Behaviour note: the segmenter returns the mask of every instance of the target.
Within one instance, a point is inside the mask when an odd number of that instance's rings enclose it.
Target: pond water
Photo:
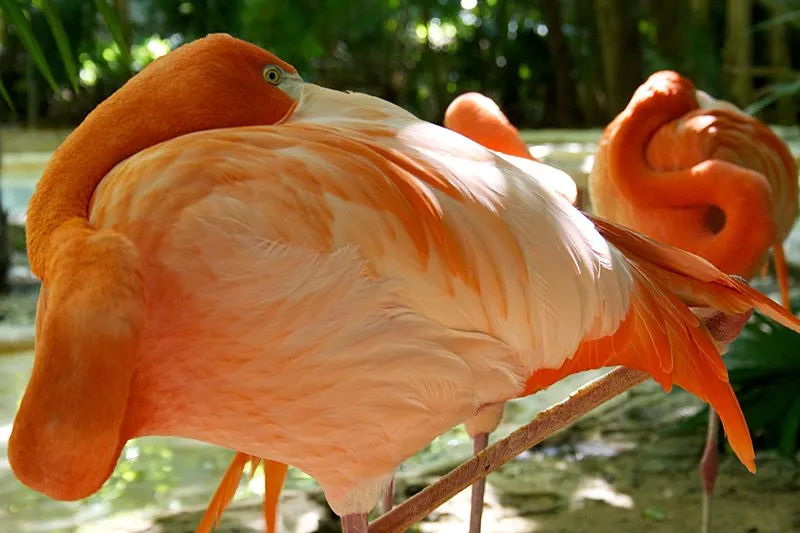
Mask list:
[[[80,502],[55,502],[24,487],[14,478],[6,458],[7,443],[14,414],[31,369],[33,352],[25,351],[0,355],[0,533],[68,532],[77,533],[149,531],[152,517],[165,512],[201,508],[208,502],[232,456],[232,452],[191,441],[165,438],[146,438],[129,443],[111,479],[97,495]],[[9,213],[12,221],[23,222],[27,203],[48,158],[49,153],[23,153],[4,155],[2,175],[2,205]],[[601,373],[597,371],[573,376],[542,393],[510,405],[505,422],[493,438],[500,438],[543,409],[564,398],[578,386]],[[596,137],[589,137],[576,142],[541,143],[533,147],[534,155],[570,173],[579,184],[590,168]],[[449,464],[467,458],[471,452],[471,445],[462,429],[457,428],[438,439],[403,467],[407,472],[444,462]],[[33,295],[28,294],[23,305],[29,311],[18,313],[15,323],[0,324],[0,340],[32,336]],[[262,495],[263,480],[260,470],[250,483],[243,482],[236,496],[237,501]],[[589,442],[580,447],[582,456],[600,456],[617,453],[603,445]],[[286,486],[301,489],[312,487],[314,482],[293,468]],[[800,256],[800,230],[793,237],[796,256]],[[796,154],[800,152],[792,143]]]

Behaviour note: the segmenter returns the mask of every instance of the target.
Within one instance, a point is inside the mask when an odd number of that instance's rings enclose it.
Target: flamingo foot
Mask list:
[[[392,510],[394,505],[395,485],[395,481],[393,476],[391,480],[387,487],[382,499],[381,504],[380,510],[381,514],[385,514]]]
[[[719,418],[716,412],[710,408],[709,413],[706,443],[699,467],[703,489],[701,533],[710,533],[712,521],[712,499],[718,472],[718,451],[719,429]]]
[[[481,533],[482,517],[484,503],[486,482],[486,478],[482,477],[472,485],[469,533]],[[488,433],[482,433],[474,436],[474,454],[477,455],[487,447],[488,443]]]
[[[368,524],[367,513],[360,513],[358,514],[352,514],[341,517],[341,527],[342,533],[368,533]]]

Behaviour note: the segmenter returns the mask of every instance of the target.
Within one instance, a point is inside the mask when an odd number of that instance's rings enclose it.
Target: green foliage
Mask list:
[[[266,47],[296,66],[307,80],[337,88],[367,92],[392,101],[429,120],[440,121],[446,106],[458,93],[478,90],[501,102],[511,121],[521,127],[601,125],[620,110],[611,107],[604,79],[594,0],[146,0],[0,0],[6,24],[0,26],[2,80],[0,94],[13,108],[32,98],[58,120],[74,123],[157,55],[162,43],[169,42],[169,49],[213,32],[226,32]],[[726,11],[725,2],[712,2],[707,18],[700,22],[688,14],[689,0],[677,0],[674,9],[647,2],[620,16],[618,23],[635,22],[641,40],[644,65],[633,67],[633,79],[641,79],[654,70],[668,68],[687,74],[700,89],[725,98],[727,72],[722,67]],[[754,11],[753,33],[763,36],[772,28],[790,28],[787,46],[793,45],[800,32],[800,0],[762,0],[762,6]],[[775,103],[795,99],[800,88],[783,73],[781,79],[757,76],[754,83],[762,98],[749,109],[768,120],[775,116]],[[36,91],[18,55],[26,49],[52,91]],[[565,101],[556,81],[566,77],[576,89]],[[574,105],[576,112],[564,114],[556,106]],[[549,28],[552,19],[560,21],[560,29]],[[127,10],[138,13],[131,22]]]
[[[48,83],[54,93],[59,93],[59,88],[54,78],[48,62],[45,58],[38,40],[35,36],[30,22],[27,17],[25,12],[17,0],[0,0],[0,6],[5,14],[14,24],[17,30],[19,37],[23,42],[26,48],[31,55],[42,75]]]
[[[763,449],[775,449],[787,457],[792,457],[797,453],[800,440],[800,395],[797,388],[800,383],[800,337],[790,330],[779,325],[770,319],[756,313],[744,329],[740,337],[731,345],[728,353],[724,358],[731,382],[737,394],[756,446]],[[678,429],[683,430],[700,426],[706,423],[708,408],[683,422]],[[800,297],[792,301],[793,310],[800,308]]]
[[[72,52],[71,47],[62,23],[52,0],[41,0],[42,9],[53,34],[62,61],[72,86],[77,93],[78,90],[78,73],[75,58]]]
[[[108,4],[106,0],[95,0],[95,4],[104,21],[113,37],[121,56],[123,65],[127,72],[131,72],[131,57],[130,48],[124,37],[124,33],[117,14],[112,7]]]
[[[13,113],[16,113],[16,109],[9,93],[5,85],[0,78],[0,95],[11,109]]]
[[[749,114],[756,115],[783,97],[790,97],[800,92],[800,78],[792,82],[774,84],[770,93],[745,108],[744,111]]]

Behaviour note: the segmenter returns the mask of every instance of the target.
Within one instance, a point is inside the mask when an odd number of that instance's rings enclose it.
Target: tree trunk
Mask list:
[[[133,42],[132,28],[130,20],[130,9],[128,0],[114,0],[113,4],[118,16],[124,40],[129,50],[132,46]]]
[[[602,67],[597,61],[579,54],[574,58],[581,73],[578,80],[578,93],[581,110],[587,125],[593,126],[605,124],[605,120],[599,104],[599,96],[604,95],[604,89]],[[578,5],[574,5],[575,11],[567,15],[568,22],[571,17],[577,27],[583,28],[586,33],[585,41],[594,45],[598,42],[595,8],[595,3],[591,1],[584,1]]]
[[[685,19],[685,30],[686,40],[684,44],[683,65],[686,71],[686,75],[694,82],[697,87],[716,96],[723,96],[724,86],[721,68],[722,59],[720,49],[721,47],[714,29],[711,25],[711,0],[689,0],[690,16]]]
[[[595,0],[597,26],[603,69],[603,74],[606,98],[605,112],[609,119],[619,113],[626,105],[635,90],[642,81],[642,52],[638,29],[638,18],[632,10],[636,4],[625,0]]]
[[[575,83],[571,76],[573,69],[573,61],[565,40],[562,27],[562,18],[558,0],[544,0],[545,22],[549,30],[547,36],[548,48],[555,79],[555,115],[557,123],[560,127],[577,127],[581,122],[580,111]]]
[[[779,24],[770,28],[768,33],[769,45],[769,56],[770,66],[775,67],[775,72],[786,71],[791,71],[791,57],[787,37],[787,28],[785,24]],[[795,125],[798,111],[794,98],[790,95],[778,99],[772,122],[784,125]],[[769,10],[771,17],[777,17],[786,14],[787,10],[784,6],[779,9],[773,8]],[[792,81],[791,76],[788,80],[782,75],[770,81],[777,82]]]
[[[666,63],[668,68],[681,72],[684,67],[684,44],[686,40],[686,31],[685,22],[689,7],[686,0],[672,0],[668,2],[661,0],[650,0],[649,9],[651,15],[656,22],[657,37],[656,50]]]
[[[690,6],[692,15],[694,20],[699,26],[706,27],[710,24],[711,0],[690,0]]]
[[[747,106],[752,100],[753,86],[750,71],[752,60],[752,40],[750,31],[752,22],[752,0],[727,0],[726,33],[724,51],[724,64],[730,100],[741,107]]]
[[[25,68],[26,90],[27,97],[26,102],[26,122],[28,128],[34,128],[38,126],[40,115],[39,88],[38,79],[38,73],[35,67],[33,59],[29,53],[25,53]]]

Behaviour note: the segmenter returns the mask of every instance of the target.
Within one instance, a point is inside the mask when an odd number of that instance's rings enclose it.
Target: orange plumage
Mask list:
[[[695,88],[690,81],[673,72],[663,71],[654,74],[637,90],[628,106],[606,129],[601,140],[589,181],[589,191],[594,211],[600,216],[618,222],[657,239],[704,257],[723,271],[749,278],[755,274],[773,247],[783,303],[788,307],[788,278],[782,245],[798,214],[798,183],[796,163],[787,146],[765,125],[726,102],[717,101]]]
[[[765,261],[768,251],[772,247],[782,303],[790,309],[788,270],[782,245],[798,214],[798,183],[796,163],[787,146],[766,126],[728,102],[715,100],[675,72],[663,71],[654,74],[637,90],[628,106],[606,129],[601,140],[589,181],[590,196],[597,214],[704,257],[723,271],[751,278]],[[717,471],[718,422],[713,408],[709,414],[709,430],[700,468],[703,481],[703,533],[709,532],[711,517],[710,503]]]

